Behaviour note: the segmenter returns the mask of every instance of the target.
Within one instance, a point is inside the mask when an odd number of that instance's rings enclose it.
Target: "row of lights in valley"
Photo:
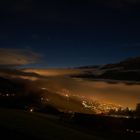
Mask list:
[[[93,101],[87,101],[83,100],[82,103],[83,107],[91,110],[97,113],[98,114],[104,113],[108,113],[110,110],[114,110],[117,111],[121,108],[123,111],[123,107],[118,105],[112,104],[101,103],[96,101],[91,102]]]
[[[0,93],[0,97],[14,97],[15,95],[16,94],[11,94],[5,93],[7,94],[3,93]]]
[[[89,109],[94,112],[98,114],[104,113],[106,113],[104,114],[109,113],[110,110],[114,110],[117,111],[121,108],[123,110],[125,110],[125,108],[119,105],[117,105],[109,103],[104,103],[97,101],[90,100],[86,98],[87,97],[81,95],[81,96],[77,94],[73,95],[73,93],[72,95],[69,89],[65,89],[65,88],[60,91],[57,91],[56,93],[61,95],[65,97],[68,100],[66,101],[70,101],[70,98],[76,98],[80,100],[83,107],[83,108],[88,109]],[[41,100],[43,102],[49,102],[49,99],[44,97],[42,97]],[[45,88],[40,88],[43,90],[48,90]]]
[[[44,102],[49,102],[51,100],[45,97],[41,97],[41,101]]]

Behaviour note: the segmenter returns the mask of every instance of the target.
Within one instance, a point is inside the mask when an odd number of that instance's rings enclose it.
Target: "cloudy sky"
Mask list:
[[[19,66],[26,65],[34,63],[37,63],[39,61],[40,57],[40,55],[36,53],[32,52],[28,50],[20,49],[12,49],[14,48],[10,49],[0,48],[0,64],[1,68],[3,65],[4,67],[11,66],[11,67],[14,66]]]
[[[97,64],[102,64],[115,62],[130,57],[139,56],[140,54],[140,4],[139,0],[92,0],[87,0],[83,2],[78,0],[64,1],[53,0],[49,1],[26,0],[5,0],[0,2],[0,65],[16,65],[29,64],[30,67],[34,66],[41,67],[64,67]],[[37,58],[41,55],[43,57],[39,63]],[[38,62],[38,65],[33,63]],[[5,61],[4,57],[7,58]]]

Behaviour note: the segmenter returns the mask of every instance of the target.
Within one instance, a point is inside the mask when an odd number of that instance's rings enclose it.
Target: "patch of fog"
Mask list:
[[[66,95],[78,97],[83,97],[83,96],[91,100],[98,100],[102,102],[112,103],[115,104],[135,109],[136,105],[136,104],[140,102],[140,86],[138,85],[129,85],[122,83],[113,84],[102,81],[97,81],[79,80],[67,77],[51,77],[46,80],[42,80],[41,86],[42,86],[48,89],[49,91],[56,92],[62,95]]]

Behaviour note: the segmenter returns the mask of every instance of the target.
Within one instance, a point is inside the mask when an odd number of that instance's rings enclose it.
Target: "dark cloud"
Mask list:
[[[138,0],[126,0],[127,2],[132,3],[140,3],[140,1]]]
[[[15,0],[10,1],[12,0],[3,0],[5,1],[0,1],[0,8],[6,11],[30,11],[32,7],[32,1],[30,0],[19,0],[21,1]]]
[[[98,0],[98,4],[99,3],[102,5],[114,8],[122,9],[123,8],[130,8],[138,4],[140,4],[140,1],[138,0],[105,0],[107,1],[102,0]]]
[[[33,72],[24,72],[24,70],[20,69],[13,69],[3,68],[1,69],[0,67],[0,77],[11,78],[18,78],[32,80],[36,80],[41,78],[44,79],[48,77],[44,76],[43,76]]]
[[[90,5],[91,7],[91,4],[94,8],[94,6],[98,6],[98,4],[106,6],[117,7],[132,7],[130,6],[140,4],[140,1],[138,0],[89,0],[85,2],[85,1],[83,2],[79,0],[73,0],[69,1],[61,0],[60,1],[56,0],[46,1],[42,0],[38,1],[28,0],[9,0],[3,0],[5,1],[0,1],[0,8],[5,10],[6,11],[26,12],[28,12],[34,14],[35,11],[35,15],[36,14],[42,12],[42,13],[44,12],[46,13],[47,11],[48,16],[55,16],[60,14],[58,13],[62,13],[63,10],[61,9],[65,9],[67,8],[73,10],[75,8],[79,11],[78,6],[83,7],[83,8]],[[36,12],[37,10],[37,13]]]
[[[23,0],[25,1],[21,0],[23,1],[17,1],[19,2],[15,3],[16,4],[11,7],[11,8],[16,11],[22,12],[23,10],[23,12],[26,11],[27,12],[32,10],[32,4],[31,0]]]
[[[19,49],[10,49],[0,48],[0,66],[19,66],[29,64],[38,62],[39,59],[41,55],[37,53],[35,53],[29,50]]]

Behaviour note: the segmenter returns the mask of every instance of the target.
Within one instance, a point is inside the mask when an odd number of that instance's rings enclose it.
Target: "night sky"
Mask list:
[[[68,1],[50,0],[51,1],[43,0],[2,0],[0,3],[0,47],[2,51],[9,53],[11,49],[21,53],[22,49],[24,52],[32,52],[33,56],[39,54],[40,60],[37,64],[31,64],[27,66],[32,67],[67,67],[87,65],[101,64],[110,63],[116,62],[124,59],[130,57],[140,56],[140,4],[139,0],[87,0],[83,2],[75,0]]]

